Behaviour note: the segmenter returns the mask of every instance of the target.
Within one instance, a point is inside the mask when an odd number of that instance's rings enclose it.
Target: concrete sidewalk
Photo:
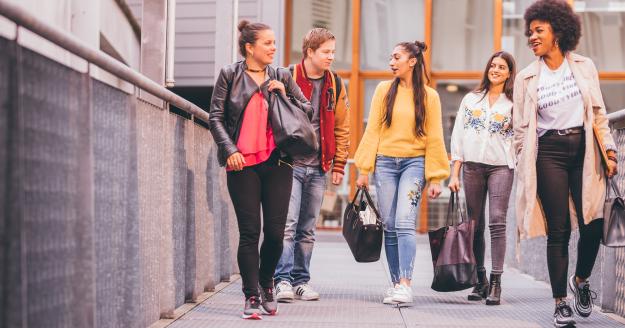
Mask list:
[[[466,300],[467,291],[448,293],[436,293],[429,288],[432,277],[432,266],[427,236],[419,236],[413,283],[415,302],[413,306],[401,308],[382,304],[382,294],[391,285],[385,261],[363,264],[355,262],[340,233],[322,232],[318,237],[311,265],[312,285],[321,295],[321,301],[305,302],[299,301],[289,304],[280,304],[278,316],[266,316],[260,321],[248,321],[240,319],[244,299],[241,290],[240,279],[200,304],[169,326],[173,328],[210,327],[276,327],[302,328],[309,327],[355,327],[364,328],[383,327],[387,328],[414,327],[552,327],[553,301],[547,283],[537,281],[513,269],[507,268],[502,280],[503,290],[501,306],[487,306],[482,303],[470,302]],[[578,327],[625,327],[625,321],[607,316],[596,309],[591,317],[585,319],[577,317]]]

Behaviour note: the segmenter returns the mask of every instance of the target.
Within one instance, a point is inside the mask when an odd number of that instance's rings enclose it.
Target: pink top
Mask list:
[[[237,142],[237,146],[239,150],[244,157],[245,161],[245,167],[256,165],[266,161],[276,147],[273,132],[268,121],[268,104],[260,90],[252,96],[245,110],[239,137]],[[227,168],[228,172],[233,169]]]

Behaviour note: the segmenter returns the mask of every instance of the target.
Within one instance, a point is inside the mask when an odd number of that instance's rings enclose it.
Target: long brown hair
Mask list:
[[[409,58],[417,58],[417,64],[413,67],[412,78],[412,86],[415,116],[415,132],[418,137],[425,137],[425,130],[424,126],[425,120],[425,104],[426,98],[425,81],[430,82],[425,65],[423,54],[427,49],[427,45],[423,42],[419,41],[413,42],[402,42],[396,45],[400,46],[409,53]],[[385,96],[384,101],[386,111],[384,119],[387,127],[390,127],[392,120],[393,109],[400,81],[400,78],[395,78],[392,83],[390,88]]]
[[[481,99],[483,99],[489,91],[491,87],[491,83],[488,77],[489,70],[492,63],[495,58],[501,58],[505,60],[508,66],[510,74],[504,85],[504,92],[507,98],[511,101],[513,101],[513,89],[516,72],[516,66],[515,61],[513,56],[507,52],[503,51],[500,51],[493,54],[490,58],[488,62],[484,71],[482,79],[478,87],[473,92],[484,94]]]

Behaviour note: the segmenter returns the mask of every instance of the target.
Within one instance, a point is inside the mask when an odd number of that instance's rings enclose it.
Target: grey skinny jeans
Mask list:
[[[465,162],[462,167],[468,217],[473,220],[477,220],[473,248],[477,264],[477,271],[485,271],[484,265],[485,251],[485,207],[487,193],[489,202],[489,227],[491,239],[491,247],[492,269],[491,274],[502,274],[506,249],[506,218],[509,200],[513,182],[514,170],[506,166],[496,166],[472,162]]]

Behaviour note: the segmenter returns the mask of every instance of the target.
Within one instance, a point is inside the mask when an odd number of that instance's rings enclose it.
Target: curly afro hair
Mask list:
[[[581,35],[581,21],[579,16],[575,14],[571,6],[564,0],[539,0],[527,8],[524,15],[526,29],[525,36],[530,37],[530,25],[532,21],[537,20],[549,22],[554,32],[555,37],[558,41],[559,48],[564,53],[574,50],[578,45]]]

